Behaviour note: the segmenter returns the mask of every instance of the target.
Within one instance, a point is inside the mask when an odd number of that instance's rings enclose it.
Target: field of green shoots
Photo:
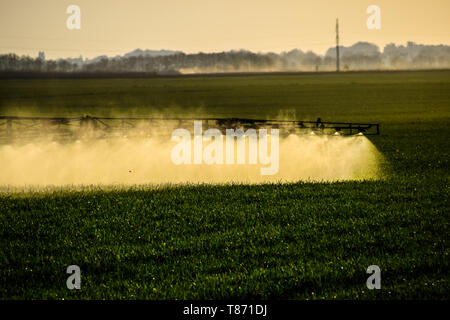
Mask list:
[[[450,71],[430,72],[398,72],[210,77],[184,77],[141,79],[89,79],[41,80],[0,79],[0,115],[80,116],[87,114],[93,116],[112,115],[116,116],[171,115],[264,118],[296,117],[297,119],[381,123],[381,135],[369,138],[386,159],[385,168],[386,178],[380,181],[213,186],[209,185],[109,187],[87,186],[83,189],[49,188],[45,191],[21,190],[0,186],[0,299],[354,299],[450,299],[449,193],[450,179]],[[368,265],[378,265],[381,269],[381,290],[368,290],[366,285]],[[81,290],[68,290],[66,269],[70,264],[81,267]]]

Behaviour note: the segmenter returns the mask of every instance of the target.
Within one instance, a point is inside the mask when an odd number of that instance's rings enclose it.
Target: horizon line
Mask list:
[[[153,51],[157,52],[166,51],[170,51],[176,53],[189,55],[202,54],[211,54],[237,52],[248,52],[256,54],[275,54],[279,55],[297,50],[306,53],[311,52],[318,56],[326,56],[327,52],[336,48],[336,45],[330,45],[323,54],[318,53],[311,49],[303,49],[298,47],[277,51],[273,50],[271,51],[244,49],[245,48],[216,51],[185,51],[178,49],[169,49],[165,48],[159,49],[151,49],[147,48],[143,49],[139,47],[132,49],[121,54],[119,53],[108,55],[107,52],[112,52],[112,50],[101,50],[103,51],[92,50],[92,52],[104,52],[93,56],[90,58],[81,54],[78,56],[61,56],[57,58],[45,59],[47,60],[76,59],[83,58],[83,60],[92,60],[101,57],[113,58],[122,57],[137,50],[146,51]],[[357,44],[362,43],[373,45],[377,47],[380,53],[384,53],[384,49],[389,45],[394,45],[397,47],[407,47],[411,43],[418,46],[440,47],[438,46],[450,47],[450,43],[448,44],[441,43],[437,44],[432,44],[420,43],[408,40],[402,43],[391,42],[384,45],[379,45],[373,42],[360,40],[350,45],[340,45],[339,48],[349,48]],[[47,49],[16,47],[17,49],[30,50],[36,50],[37,52],[36,56],[38,56],[40,52],[65,51],[72,51],[72,49]],[[22,57],[35,57],[30,54],[20,54],[10,51],[8,52],[0,52],[0,55],[6,55],[13,54]]]

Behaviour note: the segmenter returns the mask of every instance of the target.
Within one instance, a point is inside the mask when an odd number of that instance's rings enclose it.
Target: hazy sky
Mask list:
[[[405,44],[407,40],[427,44],[450,44],[450,0],[239,0],[29,0],[0,0],[0,53],[13,53],[35,56],[39,50],[44,50],[47,58],[84,56],[90,58],[104,53],[109,56],[126,53],[137,48],[146,49],[169,49],[187,52],[213,52],[241,49],[280,52],[297,48],[322,54],[335,43],[335,18],[340,17],[341,45],[350,45],[358,41],[367,41],[375,43],[382,47],[388,43]],[[81,30],[68,30],[66,26],[68,15],[65,10],[71,3],[81,7]],[[368,30],[366,26],[367,15],[366,10],[369,5],[378,5],[381,9],[381,30]]]

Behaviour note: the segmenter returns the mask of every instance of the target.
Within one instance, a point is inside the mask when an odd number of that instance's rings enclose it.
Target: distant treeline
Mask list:
[[[279,54],[273,53],[255,53],[245,50],[216,53],[205,53],[187,54],[179,52],[147,55],[143,54],[130,54],[110,58],[103,56],[91,60],[71,59],[46,60],[42,58],[35,58],[13,54],[0,55],[0,72],[64,72],[73,73],[98,72],[113,73],[136,72],[154,74],[205,73],[236,72],[313,71],[331,71],[335,69],[336,63],[336,48],[330,48],[323,57],[310,51],[306,52],[297,49]],[[429,45],[420,45],[410,42],[405,46],[387,45],[382,52],[377,45],[364,42],[360,42],[348,47],[340,47],[341,69],[345,71],[364,70],[427,69],[437,69],[450,68],[450,46],[442,45],[433,46]]]

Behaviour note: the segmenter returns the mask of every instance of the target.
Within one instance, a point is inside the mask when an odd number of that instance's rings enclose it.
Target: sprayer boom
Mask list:
[[[380,134],[379,124],[362,123],[328,122],[323,121],[319,118],[315,121],[289,120],[271,120],[236,118],[199,118],[153,117],[94,117],[90,116],[74,117],[32,117],[0,116],[0,139],[4,140],[16,137],[36,137],[44,135],[53,135],[57,137],[101,137],[131,135],[147,136],[167,134],[172,133],[170,129],[183,128],[191,128],[194,120],[201,121],[204,128],[216,128],[225,133],[226,129],[279,129],[280,135],[297,134],[342,135],[353,135],[357,134],[372,135]]]

